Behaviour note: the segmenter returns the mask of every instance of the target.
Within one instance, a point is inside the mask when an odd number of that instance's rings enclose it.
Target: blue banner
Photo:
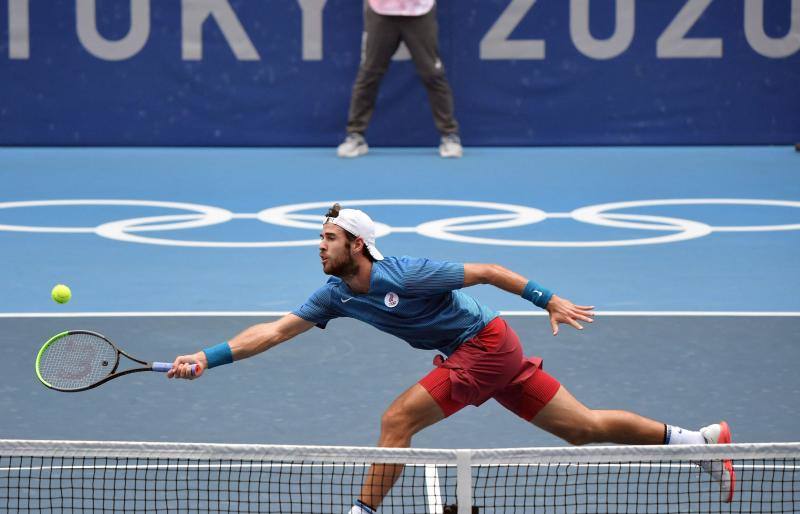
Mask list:
[[[359,64],[362,24],[362,0],[0,0],[0,145],[160,145],[333,146],[342,140],[352,84]],[[465,145],[787,144],[800,141],[800,0],[440,0],[438,7],[441,53],[455,97],[456,112]],[[402,47],[384,79],[368,137],[372,145],[433,145],[438,141],[424,89]]]

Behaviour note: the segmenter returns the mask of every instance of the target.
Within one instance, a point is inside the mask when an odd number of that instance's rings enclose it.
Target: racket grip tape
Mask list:
[[[152,362],[152,370],[158,372],[167,372],[171,370],[173,365],[167,362]],[[197,363],[191,366],[192,371],[192,375],[196,375],[198,367]]]

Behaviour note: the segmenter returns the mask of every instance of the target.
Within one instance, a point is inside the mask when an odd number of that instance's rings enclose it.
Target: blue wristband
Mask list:
[[[232,363],[233,361],[233,357],[231,349],[227,341],[203,350],[207,359],[207,367],[211,368],[222,365]]]
[[[521,295],[525,299],[533,303],[537,306],[543,309],[545,309],[553,294],[551,291],[533,281],[529,281],[526,285]]]

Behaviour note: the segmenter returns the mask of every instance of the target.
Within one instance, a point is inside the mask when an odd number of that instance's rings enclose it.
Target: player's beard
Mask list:
[[[359,267],[355,260],[350,252],[350,244],[348,243],[345,247],[346,252],[344,258],[334,263],[329,263],[331,268],[324,273],[341,278],[353,276],[357,274],[359,270]]]

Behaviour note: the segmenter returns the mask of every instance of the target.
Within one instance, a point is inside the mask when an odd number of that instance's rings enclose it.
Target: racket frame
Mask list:
[[[68,330],[53,336],[42,346],[37,355],[35,363],[35,369],[37,377],[42,384],[51,389],[62,392],[77,392],[89,390],[105,383],[115,378],[136,372],[153,371],[151,363],[141,360],[130,355],[118,347],[110,340],[105,336],[96,332],[87,330]],[[113,348],[116,352],[116,359],[112,368],[108,375],[101,379],[93,383],[83,387],[77,388],[60,388],[48,383],[42,376],[39,368],[41,359],[47,348],[56,341],[68,335],[73,334],[85,334],[101,338]],[[120,362],[120,354],[131,360],[145,366],[137,368],[132,368],[116,372]]]

